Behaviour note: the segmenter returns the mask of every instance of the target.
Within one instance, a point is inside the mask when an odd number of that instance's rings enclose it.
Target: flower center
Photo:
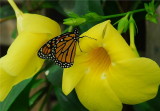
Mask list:
[[[89,68],[93,68],[94,70],[100,72],[98,73],[102,73],[104,70],[108,70],[109,66],[110,66],[111,62],[110,58],[106,50],[102,47],[99,47],[95,49],[90,52],[89,53],[89,58],[87,63],[90,63],[87,65],[91,67]]]

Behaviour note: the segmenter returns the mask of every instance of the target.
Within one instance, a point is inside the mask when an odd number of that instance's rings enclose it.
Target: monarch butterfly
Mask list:
[[[86,36],[79,37],[79,33],[77,28],[72,32],[65,33],[54,38],[50,40],[39,49],[38,53],[37,53],[40,58],[45,59],[50,59],[54,61],[56,65],[58,65],[63,68],[68,68],[72,66],[74,62],[74,60],[76,49],[76,45],[78,41],[79,44],[79,39],[84,37],[88,37]]]

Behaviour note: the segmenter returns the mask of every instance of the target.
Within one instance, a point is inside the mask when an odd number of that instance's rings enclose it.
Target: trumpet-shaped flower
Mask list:
[[[79,99],[84,106],[91,111],[121,111],[122,107],[122,103],[127,104],[137,104],[148,100],[155,97],[160,83],[160,68],[155,62],[150,59],[142,57],[137,56],[137,54],[132,50],[121,36],[117,30],[110,24],[110,21],[106,21],[93,27],[86,32],[80,36],[86,36],[91,37],[97,40],[86,38],[80,39],[80,45],[83,52],[77,49],[74,66],[68,69],[64,69],[62,85],[63,92],[67,95],[75,88],[75,90]]]
[[[20,11],[13,1],[14,0],[8,0],[9,2],[12,6],[15,11],[17,19],[18,36],[17,37],[14,41],[9,48],[7,53],[4,57],[0,58],[0,101],[3,101],[8,94],[12,87],[23,80],[24,80],[33,76],[41,67],[44,61],[37,56],[37,52],[44,43],[45,43],[52,38],[60,34],[60,28],[58,24],[54,21],[44,16],[39,15],[35,14],[25,14]]]

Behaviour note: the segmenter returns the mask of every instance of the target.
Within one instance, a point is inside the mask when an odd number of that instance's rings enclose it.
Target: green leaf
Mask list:
[[[45,80],[43,79],[37,79],[34,81],[34,85],[33,83],[32,88],[36,88],[41,85],[41,84],[45,82]]]
[[[46,88],[41,88],[41,89],[37,91],[34,95],[30,97],[29,101],[29,105],[31,108],[37,103],[39,99],[41,99],[45,92]]]
[[[104,14],[102,8],[101,0],[86,0],[82,2],[82,0],[75,0],[75,3],[74,12],[78,14],[79,15],[83,15],[91,11],[92,12],[93,12],[103,15]]]
[[[9,16],[13,16],[14,14],[14,12],[10,5],[9,4],[7,5],[1,6],[0,9],[0,18],[4,18]]]
[[[64,94],[61,89],[62,88],[55,87],[54,89],[56,96],[58,100],[58,102],[60,105],[64,110],[65,111],[88,111],[79,101],[75,92],[76,91],[72,91],[68,96],[64,95]]]
[[[65,16],[66,16],[66,14],[58,1],[53,1],[55,2],[51,1],[44,1],[41,5],[40,7],[43,8],[49,8],[54,9],[61,14]]]
[[[104,14],[103,11],[102,7],[103,9],[101,2],[101,0],[86,0],[82,2],[82,0],[75,0],[75,5],[73,10],[76,14],[80,15],[84,15],[90,12],[94,12],[100,15],[103,15]],[[96,21],[91,23],[88,22],[85,24],[80,25],[80,29],[83,33],[84,32],[99,22]]]
[[[82,105],[79,101],[77,97],[75,92],[70,93],[68,96],[65,96],[62,91],[61,89],[62,85],[62,79],[63,69],[60,67],[56,65],[53,65],[53,66],[49,68],[46,72],[48,81],[53,85],[55,90],[54,89],[57,98],[58,100],[58,102],[60,105],[64,110],[65,111],[87,111]]]
[[[156,97],[153,99],[143,103],[135,105],[134,106],[135,111],[160,111],[160,88],[159,86],[159,90]]]
[[[17,29],[15,28],[12,33],[11,37],[14,39],[17,37],[18,33]]]
[[[62,83],[62,79],[63,69],[60,67],[56,65],[52,65],[46,72],[48,81],[52,84],[52,85],[61,87]]]
[[[159,16],[155,13],[155,9],[154,0],[153,0],[148,4],[145,3],[144,5],[145,9],[147,12],[145,19],[146,17],[146,21],[147,20],[154,23],[158,23],[157,16]]]
[[[104,13],[102,7],[101,0],[89,0],[89,11],[96,12],[97,14],[104,15]]]
[[[2,102],[0,102],[0,111],[8,111],[8,110],[11,105],[19,95],[31,81],[33,79],[29,79],[25,80],[21,82],[15,86],[13,88],[10,92],[6,99]]]
[[[84,0],[83,2],[80,0],[75,0],[75,5],[73,11],[79,15],[83,15],[87,13],[88,11],[89,13],[89,0]],[[82,9],[82,7],[83,7],[83,8]]]
[[[88,12],[90,13],[84,14],[86,15],[82,16],[88,20],[88,22],[92,22],[104,20],[104,17],[100,15],[96,14],[98,13],[92,12]]]
[[[152,108],[153,109],[155,110],[153,111],[160,111],[160,88],[159,86],[159,90],[156,97],[151,100],[147,102]]]
[[[127,15],[122,18],[118,21],[118,28],[117,28],[120,33],[124,33],[128,30],[129,22],[128,18],[129,14],[129,12]]]
[[[134,105],[134,110],[137,111],[157,111],[155,110],[146,102],[140,104]]]
[[[18,96],[15,100],[10,107],[8,111],[29,111],[29,94],[31,87],[31,81],[27,86],[26,88],[25,86],[25,88]]]
[[[64,19],[64,20],[63,24],[72,26],[76,26],[81,25],[81,24],[86,22],[86,19],[84,18],[79,18],[81,17],[77,18],[72,18]]]
[[[144,3],[145,10],[148,12],[149,12],[149,7],[147,3]]]
[[[156,14],[152,15],[148,13],[147,15],[146,13],[146,20],[148,20],[149,21],[157,24],[158,22],[157,17],[156,19],[157,15]]]
[[[51,111],[65,111],[61,108],[60,104],[57,103],[53,108]]]
[[[74,18],[81,17],[79,15],[73,12],[69,12],[67,15],[72,18]]]

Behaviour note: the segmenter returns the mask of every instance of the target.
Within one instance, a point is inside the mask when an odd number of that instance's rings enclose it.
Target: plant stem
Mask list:
[[[21,11],[17,6],[13,0],[8,0],[9,3],[14,10],[16,14],[17,18],[19,16],[22,16],[23,13]]]
[[[103,19],[114,18],[115,17],[124,16],[129,13],[131,13],[131,14],[145,11],[145,9],[137,9],[139,10],[135,10],[124,13],[111,15],[107,16],[103,16]]]
[[[72,32],[73,28],[73,26],[69,26],[68,32]]]

